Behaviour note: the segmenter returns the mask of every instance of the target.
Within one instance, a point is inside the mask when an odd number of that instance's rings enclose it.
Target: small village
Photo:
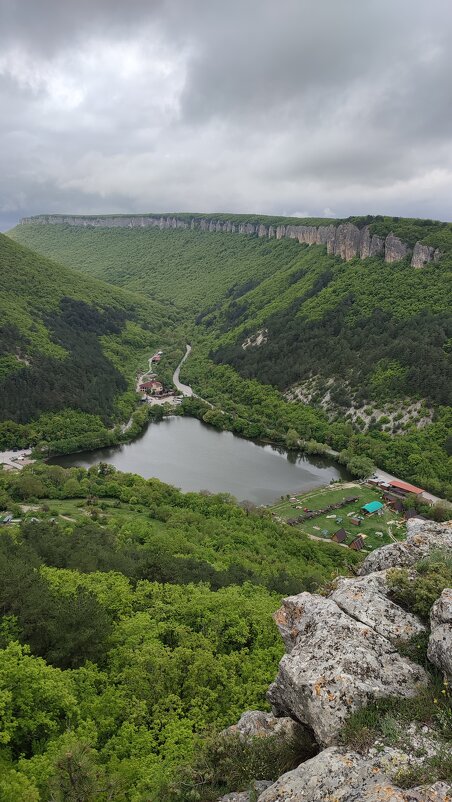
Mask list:
[[[140,396],[140,402],[152,405],[159,405],[168,404],[177,405],[182,403],[183,395],[174,392],[173,388],[169,389],[164,386],[163,382],[159,380],[156,370],[163,356],[163,351],[159,350],[154,355],[149,358],[149,369],[145,374],[141,373],[137,374],[137,378],[136,389]]]
[[[383,478],[376,475],[365,481],[359,482],[333,482],[328,486],[315,489],[306,493],[289,495],[271,507],[274,519],[296,528],[313,539],[332,542],[355,551],[368,552],[380,546],[402,539],[406,533],[406,521],[413,518],[424,520],[413,505],[415,499],[429,504],[429,499],[424,497],[424,491],[412,484],[395,479]]]
[[[183,402],[184,396],[191,395],[191,388],[187,387],[179,382],[179,370],[180,366],[185,360],[191,349],[187,345],[187,351],[180,364],[175,370],[171,387],[166,387],[163,381],[160,381],[157,370],[163,356],[163,351],[158,351],[149,358],[149,370],[144,373],[138,373],[136,379],[136,390],[140,397],[142,403],[160,406],[164,404],[169,404],[175,407]]]

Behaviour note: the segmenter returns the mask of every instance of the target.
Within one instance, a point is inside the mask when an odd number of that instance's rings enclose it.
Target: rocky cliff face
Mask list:
[[[420,268],[425,264],[432,261],[437,262],[441,256],[439,249],[435,249],[427,245],[424,245],[419,242],[417,242],[414,247],[412,259],[411,263],[413,267]]]
[[[356,753],[340,745],[339,732],[349,714],[375,700],[413,696],[430,681],[422,666],[403,656],[402,644],[425,632],[426,628],[417,617],[392,601],[387,580],[388,569],[401,566],[413,568],[417,561],[440,549],[452,556],[452,521],[444,524],[415,520],[410,523],[406,542],[383,547],[368,555],[358,577],[337,579],[328,597],[305,593],[285,599],[275,615],[275,620],[286,647],[275,682],[270,687],[268,696],[273,708],[273,715],[253,711],[244,715],[236,727],[240,737],[273,735],[279,731],[281,737],[293,737],[291,719],[314,736],[321,751],[265,788],[256,787],[254,796],[244,793],[227,796],[223,802],[251,802],[259,791],[258,802],[379,802],[452,802],[452,786],[446,781],[404,790],[397,785],[398,772],[422,766],[424,761],[444,748],[433,731],[415,724],[404,724],[404,747],[379,742]],[[451,682],[452,676],[452,589],[445,589],[432,608],[428,657]]]
[[[118,215],[95,216],[49,215],[40,215],[21,219],[21,224],[67,225],[83,227],[106,228],[158,228],[162,230],[175,229],[188,229],[206,232],[237,233],[278,240],[285,238],[296,239],[300,244],[313,245],[326,245],[328,255],[337,256],[346,261],[356,258],[363,260],[370,257],[383,256],[387,264],[406,259],[410,251],[407,245],[391,233],[385,239],[370,232],[369,226],[360,229],[351,222],[337,225],[327,224],[322,226],[288,225],[268,226],[262,223],[238,222],[200,218],[179,218],[175,216],[138,215],[134,216]],[[411,263],[415,267],[420,267],[429,262],[440,259],[440,251],[417,242],[414,248]]]

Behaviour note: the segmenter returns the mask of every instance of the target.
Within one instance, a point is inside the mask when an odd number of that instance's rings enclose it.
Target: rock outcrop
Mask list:
[[[386,237],[385,244],[385,262],[390,263],[396,262],[402,260],[407,256],[408,250],[407,246],[397,237],[391,233]]]
[[[243,713],[239,721],[222,732],[222,735],[229,736],[237,736],[244,739],[257,737],[262,738],[276,736],[289,740],[299,740],[305,736],[305,732],[304,728],[290,717],[277,717],[270,713],[261,711],[254,710]]]
[[[41,215],[21,219],[21,224],[67,225],[82,227],[107,228],[146,228],[196,230],[204,232],[248,234],[259,237],[279,240],[284,238],[295,239],[301,244],[312,245],[326,245],[328,255],[338,256],[346,261],[356,258],[364,260],[370,257],[383,256],[387,264],[405,259],[409,252],[409,247],[391,232],[385,239],[375,234],[371,234],[369,225],[360,229],[352,223],[341,223],[336,226],[330,223],[318,226],[282,224],[275,226],[257,222],[239,222],[228,220],[197,217],[149,214],[151,215],[110,215],[94,216],[72,215]],[[438,260],[441,252],[419,242],[415,245],[411,264],[415,267],[422,267],[425,263]]]
[[[289,716],[311,728],[318,743],[322,745],[332,745],[349,714],[373,700],[385,697],[413,696],[428,679],[421,667],[400,655],[390,641],[371,627],[345,613],[333,599],[301,592],[298,596],[288,597],[275,615],[275,619],[288,651],[281,661],[276,681],[269,687],[268,697],[276,716]],[[394,615],[389,625],[394,629]]]
[[[429,680],[423,668],[400,654],[397,647],[425,630],[424,625],[413,615],[391,601],[387,575],[391,567],[410,566],[437,549],[452,552],[452,521],[442,524],[417,519],[409,522],[407,541],[380,548],[366,558],[360,576],[350,578],[338,577],[327,597],[305,593],[285,599],[274,617],[288,652],[280,662],[278,675],[269,690],[268,697],[273,706],[273,715],[255,711],[245,713],[232,731],[243,737],[291,732],[290,719],[309,728],[323,750],[264,788],[257,802],[452,802],[452,786],[444,781],[406,790],[398,786],[397,777],[408,769],[426,768],[445,748],[443,736],[435,727],[395,720],[397,739],[388,744],[383,734],[358,754],[340,745],[339,731],[350,713],[376,699],[409,697],[417,693]],[[452,589],[445,589],[432,608],[428,658],[442,671],[452,678]],[[244,793],[225,797],[223,802],[251,802],[252,795]],[[276,723],[281,715],[281,729]]]
[[[343,611],[357,620],[373,629],[392,643],[406,642],[415,636],[425,631],[425,627],[417,617],[404,610],[388,598],[388,588],[386,580],[386,570],[358,578],[349,579],[345,578],[339,578],[336,583],[336,590],[329,596]]]
[[[452,681],[452,589],[446,587],[440,597],[432,607],[430,619],[431,631],[428,647],[427,655],[430,661],[448,676]]]
[[[397,787],[387,776],[382,766],[383,753],[374,761],[355,752],[332,747],[322,751],[319,755],[307,761],[294,770],[283,775],[259,796],[257,802],[451,802],[451,785],[439,782],[429,786],[403,790]]]
[[[251,802],[251,792],[246,791],[242,792],[231,793],[224,796],[219,799],[218,802]],[[268,781],[255,781],[252,784],[253,800],[257,799],[256,798],[256,794],[260,794],[267,788],[273,784]]]
[[[408,533],[406,541],[396,543],[381,547],[367,556],[360,568],[359,574],[363,575],[393,567],[406,567],[414,565],[417,561],[425,557],[430,553],[439,549],[444,550],[452,554],[452,522],[440,524],[430,521],[422,521],[418,519],[414,519],[407,524]]]
[[[411,264],[416,268],[422,268],[427,263],[432,261],[437,262],[441,255],[439,250],[427,245],[417,242],[414,247]]]

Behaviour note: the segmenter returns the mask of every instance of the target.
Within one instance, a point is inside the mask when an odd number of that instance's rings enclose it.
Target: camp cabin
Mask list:
[[[345,542],[347,538],[347,534],[344,528],[342,528],[330,536],[332,541],[340,544]]]
[[[414,494],[412,495],[421,496],[424,492],[424,490],[409,483],[398,480],[391,480],[384,483],[385,492],[390,494],[395,497],[404,498],[408,495]]]
[[[358,535],[349,545],[350,549],[358,551],[362,550],[365,546],[364,539],[362,535]]]

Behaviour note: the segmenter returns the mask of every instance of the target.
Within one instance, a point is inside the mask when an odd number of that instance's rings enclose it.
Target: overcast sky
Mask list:
[[[358,213],[383,213],[452,219],[452,3],[446,0],[255,0],[0,0],[0,229],[7,229],[23,215],[45,212],[235,211],[303,215],[345,216]]]

